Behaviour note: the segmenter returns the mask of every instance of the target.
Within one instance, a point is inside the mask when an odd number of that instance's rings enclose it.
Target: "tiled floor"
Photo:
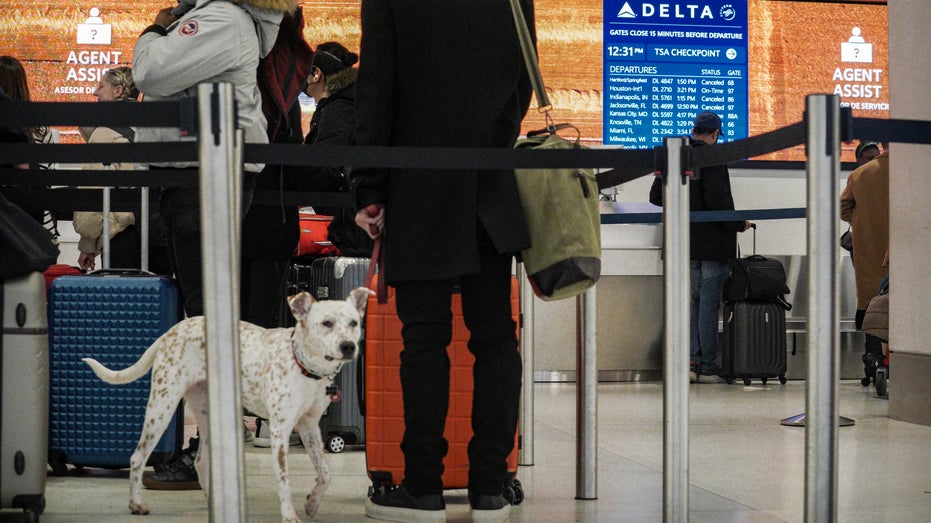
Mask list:
[[[597,500],[575,500],[575,384],[536,383],[534,464],[519,469],[527,500],[512,510],[512,521],[656,522],[662,520],[662,383],[607,383],[599,385]],[[698,522],[803,522],[805,429],[781,426],[779,420],[805,411],[805,382],[791,380],[787,385],[695,384],[690,388],[690,520]],[[856,426],[840,428],[839,493],[838,522],[931,522],[931,427],[889,420],[888,402],[855,381],[843,381],[840,388],[840,414],[856,419]],[[87,470],[84,474],[48,478],[46,511],[39,519],[44,523],[79,522],[207,522],[207,502],[202,492],[143,491],[153,513],[143,518],[130,516],[127,506],[128,484],[127,471]],[[363,449],[350,449],[340,454],[328,454],[333,482],[314,521],[365,521],[363,501],[368,486]],[[246,445],[247,522],[278,522],[278,507],[268,451]],[[290,464],[295,505],[299,507],[314,481],[312,467],[299,448],[292,448]],[[463,490],[446,492],[450,522],[470,519]],[[19,521],[19,513],[7,509],[0,513],[0,523]]]

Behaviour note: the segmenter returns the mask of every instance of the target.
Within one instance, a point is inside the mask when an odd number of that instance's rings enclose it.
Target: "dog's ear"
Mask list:
[[[288,302],[293,316],[299,321],[308,315],[312,304],[316,301],[310,293],[304,291],[288,297]]]
[[[369,295],[375,295],[375,292],[365,287],[359,287],[352,290],[346,300],[358,310],[360,316],[364,315],[366,308]]]

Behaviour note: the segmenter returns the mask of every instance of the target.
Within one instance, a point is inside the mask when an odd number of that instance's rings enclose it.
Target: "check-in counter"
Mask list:
[[[598,381],[653,381],[662,379],[663,343],[663,287],[662,224],[635,223],[602,225],[602,277],[597,285]],[[534,298],[534,381],[575,381],[576,375],[576,301],[572,299],[548,302]],[[805,255],[767,256],[781,260],[785,267],[790,294],[786,298],[794,306],[787,314],[787,379],[804,379],[807,374],[807,268]],[[857,379],[863,376],[862,359],[865,335],[854,330],[856,296],[853,269],[849,256],[845,251],[838,261],[840,277],[840,337],[841,363],[840,374],[842,379]],[[657,208],[649,204],[633,203],[603,202],[603,211],[632,213],[655,212]]]

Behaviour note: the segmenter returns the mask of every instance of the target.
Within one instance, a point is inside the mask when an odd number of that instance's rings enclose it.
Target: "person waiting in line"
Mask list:
[[[317,46],[311,70],[306,82],[305,94],[315,100],[316,105],[304,143],[309,145],[320,144],[353,145],[353,130],[356,119],[356,83],[359,70],[353,67],[359,60],[359,56],[338,42],[325,42]],[[334,216],[328,228],[328,239],[346,256],[371,257],[373,242],[366,233],[357,227],[354,220],[355,211],[350,208],[315,207],[315,213]],[[344,168],[331,166],[315,166],[294,175],[309,181],[314,187],[327,187],[319,190],[345,191],[350,189]]]
[[[857,293],[856,328],[861,330],[867,305],[876,292],[885,273],[883,263],[889,244],[889,151],[884,146],[884,151],[870,161],[851,172],[840,197],[840,211],[841,219],[851,224],[853,246],[852,257]],[[880,339],[867,333],[863,358],[866,378],[875,378],[876,361],[882,361],[882,348]]]
[[[474,434],[469,444],[468,496],[473,521],[506,521],[511,507],[502,495],[507,473],[506,459],[514,447],[521,387],[521,363],[511,311],[511,267],[515,255],[531,244],[513,170],[369,169],[351,172],[356,187],[357,225],[386,239],[383,279],[394,288],[403,341],[400,366],[404,422],[403,436],[399,434],[406,471],[401,486],[366,499],[367,517],[392,521],[445,521],[442,473],[448,443],[443,435],[449,403],[450,363],[447,352],[452,330],[451,300],[455,284],[460,284],[464,319],[470,333],[468,348],[475,357],[471,420]],[[507,2],[480,0],[466,2],[389,0],[363,0],[361,6],[362,31],[357,96],[356,144],[364,146],[475,147],[513,148],[532,96],[512,13]],[[532,1],[521,2],[530,30],[534,29]],[[373,217],[366,211],[369,205],[379,209]]]
[[[195,3],[186,0],[178,5],[179,15],[173,14],[171,7],[162,9],[156,14],[154,23],[146,28],[137,40],[133,52],[133,72],[136,84],[144,96],[143,101],[177,100],[195,97],[200,83],[227,82],[232,84],[237,110],[237,126],[244,130],[245,143],[268,144],[267,123],[261,107],[262,102],[256,74],[260,59],[268,54],[274,45],[284,13],[293,13],[297,7],[297,0],[199,0]],[[160,197],[160,212],[166,234],[170,263],[179,285],[185,313],[190,317],[204,314],[201,208],[199,188],[166,188]],[[186,451],[160,469],[143,475],[143,484],[150,489],[200,489],[193,463],[195,442]],[[142,127],[136,134],[136,142],[177,142],[181,140],[181,129]],[[242,194],[241,219],[248,210],[251,202],[255,176],[264,166],[246,163]],[[150,169],[191,168],[191,164],[150,164]]]
[[[717,383],[724,382],[717,359],[719,314],[724,284],[730,273],[728,261],[737,256],[737,244],[736,233],[745,231],[750,225],[750,221],[722,221],[718,222],[690,222],[690,286],[691,290],[690,321],[690,383]],[[690,211],[735,210],[727,165],[702,167],[699,176],[689,182]],[[689,139],[690,146],[701,146],[715,144],[723,131],[720,117],[712,112],[707,111],[697,114]],[[649,199],[651,203],[662,206],[663,201],[663,180],[657,176],[651,187]]]
[[[868,141],[862,141],[857,147],[855,153],[856,161],[858,167],[861,166],[877,157],[881,152],[879,146],[876,142]]]
[[[30,102],[31,98],[28,78],[22,62],[13,56],[3,55],[0,59],[0,88],[11,101]],[[56,220],[54,216],[36,203],[38,199],[38,189],[27,187],[19,190],[27,195],[27,199],[14,198],[10,200],[18,205],[51,233],[57,242],[58,234]],[[25,129],[25,135],[30,143],[51,143],[53,139],[53,134],[47,126],[38,126]],[[20,168],[47,168],[47,164],[37,164],[33,165],[21,164]]]
[[[281,203],[280,194],[284,191],[298,190],[289,184],[287,173],[289,166],[267,164],[260,175],[256,177],[256,192],[276,193],[275,203],[255,203],[249,208],[242,225],[241,299],[240,311],[243,320],[266,328],[286,327],[291,318],[286,299],[286,280],[295,247],[299,239],[298,206]],[[269,54],[261,59],[257,75],[262,101],[262,107],[267,123],[266,131],[269,143],[286,144],[301,144],[303,136],[299,98],[313,58],[313,51],[303,36],[304,20],[301,7],[283,17],[275,44]]]
[[[110,225],[110,266],[116,268],[139,268],[141,259],[141,239],[134,212],[111,212],[109,217]],[[73,221],[74,230],[80,235],[78,246],[79,253],[77,265],[85,270],[96,269],[96,256],[102,253],[103,214],[99,212],[75,211]],[[140,94],[135,85],[130,67],[121,66],[109,69],[102,77],[94,94],[99,102],[135,102]],[[79,132],[87,143],[132,143],[135,136],[135,129],[128,127],[87,126],[79,128]],[[157,274],[171,274],[163,244],[159,250],[159,242],[151,236],[160,234],[159,222],[150,220],[150,261],[149,270]],[[129,163],[111,165],[114,170],[134,170],[136,165]],[[103,164],[88,164],[85,169],[104,169]]]
[[[29,139],[24,129],[0,127],[0,143],[28,143]],[[28,169],[28,164],[23,163],[19,164],[6,163],[0,162],[0,167],[11,167],[19,169]],[[4,103],[12,101],[2,88],[0,88],[0,103]]]

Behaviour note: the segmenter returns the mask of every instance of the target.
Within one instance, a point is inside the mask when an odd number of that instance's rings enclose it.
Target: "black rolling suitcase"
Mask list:
[[[153,342],[181,318],[178,288],[173,280],[138,269],[104,269],[84,275],[59,277],[50,285],[48,301],[50,370],[49,446],[48,459],[55,475],[67,473],[67,462],[79,467],[126,468],[139,440],[150,390],[150,375],[129,384],[114,386],[99,379],[80,358],[93,357],[109,368],[120,369],[132,365]],[[149,463],[165,460],[180,449],[183,441],[183,408],[179,407],[158,444]],[[147,249],[147,239],[142,239],[142,249]],[[105,233],[104,250],[110,246]],[[105,204],[104,215],[110,210]]]
[[[760,378],[765,385],[769,378],[777,377],[783,385],[786,381],[785,375],[787,367],[785,312],[793,307],[784,298],[790,291],[786,284],[786,274],[781,261],[756,255],[756,224],[751,224],[753,231],[753,255],[730,261],[731,273],[724,286],[723,341],[720,352],[721,374],[730,385],[736,379],[742,379],[745,385],[749,385],[752,378]]]
[[[787,359],[785,309],[781,304],[774,302],[748,301],[738,301],[724,304],[724,321],[723,342],[720,353],[720,362],[722,373],[728,383],[732,383],[735,379],[742,379],[745,385],[749,385],[752,378],[760,378],[764,384],[771,378],[777,377],[782,384],[786,384]]]
[[[0,281],[0,311],[2,315],[2,334],[0,338],[0,508],[21,508],[24,512],[24,521],[31,523],[37,522],[45,507],[49,385],[48,378],[48,337],[45,298],[45,281],[42,273],[34,272]]]
[[[360,353],[357,359],[344,365],[334,381],[334,386],[338,388],[341,397],[339,401],[331,403],[319,422],[325,450],[336,453],[342,452],[346,445],[360,445],[365,443],[365,426],[363,398],[363,385],[364,353]],[[351,290],[364,285],[370,259],[351,257],[325,257],[314,260],[309,267],[298,265],[292,266],[291,278],[294,290],[308,290],[317,300],[334,299],[345,299]],[[363,340],[365,335],[363,322]],[[362,341],[360,347],[366,346]]]

